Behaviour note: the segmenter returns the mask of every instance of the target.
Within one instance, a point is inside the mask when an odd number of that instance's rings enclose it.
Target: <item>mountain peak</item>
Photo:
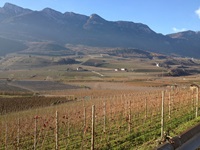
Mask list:
[[[98,15],[97,14],[93,14],[91,15],[90,16],[90,20],[101,21],[105,21],[105,19],[104,19]]]
[[[50,8],[46,8],[41,11],[43,12],[48,16],[57,20],[58,19],[62,18],[63,16],[64,15],[60,12]]]
[[[16,5],[9,3],[5,3],[5,5],[3,7],[4,13],[15,15],[22,14],[23,13],[27,13],[31,11],[32,10],[26,9],[25,9]]]
[[[86,24],[85,25],[86,29],[88,27],[86,26],[90,26],[93,25],[91,26],[96,25],[101,25],[101,26],[107,22],[107,21],[98,15],[97,14],[93,14],[89,16],[89,19],[88,19]]]
[[[62,14],[62,13],[51,8],[44,8],[42,11],[49,14]]]
[[[187,39],[193,37],[193,38],[200,35],[200,32],[197,32],[189,30],[187,31],[180,32],[171,34],[167,35],[172,38],[185,39]]]
[[[3,8],[8,9],[19,8],[19,6],[6,2],[3,7]],[[20,6],[20,8],[21,8],[21,7]]]

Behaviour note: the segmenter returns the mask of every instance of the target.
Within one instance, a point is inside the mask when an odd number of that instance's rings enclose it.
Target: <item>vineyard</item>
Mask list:
[[[94,96],[96,95],[80,97],[73,102],[58,105],[35,109],[2,115],[0,117],[0,150],[23,149],[40,149],[44,150],[51,149],[123,149],[152,149],[160,143],[161,143],[166,132],[167,133],[173,136],[179,134],[177,128],[190,121],[198,118],[199,114],[198,90],[182,89],[177,88],[164,91],[139,92],[119,93],[113,93],[113,95]]]

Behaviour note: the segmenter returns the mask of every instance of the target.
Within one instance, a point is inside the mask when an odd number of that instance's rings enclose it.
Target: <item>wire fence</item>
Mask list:
[[[117,94],[110,96],[95,97],[88,96],[81,99],[72,105],[68,105],[64,107],[58,107],[50,111],[50,109],[44,113],[33,115],[33,114],[11,118],[9,116],[1,117],[0,134],[0,150],[21,149],[72,149],[124,149],[137,148],[146,142],[155,142],[159,139],[164,139],[166,132],[176,132],[173,129],[182,124],[194,119],[199,116],[199,94],[198,90],[178,89],[170,90],[163,92],[160,91],[152,92]]]

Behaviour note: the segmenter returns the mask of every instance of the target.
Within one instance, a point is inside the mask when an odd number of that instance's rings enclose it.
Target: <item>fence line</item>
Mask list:
[[[20,117],[15,120],[3,121],[0,127],[1,131],[5,131],[0,134],[0,141],[1,143],[0,150],[13,149],[40,149],[45,148],[54,149],[96,149],[113,147],[114,148],[129,148],[138,147],[143,143],[152,140],[156,141],[156,139],[164,138],[164,132],[170,130],[170,133],[176,127],[181,124],[189,121],[198,117],[199,101],[198,103],[199,91],[197,90],[192,92],[187,90],[176,90],[172,90],[172,91],[144,93],[135,94],[131,93],[111,96],[94,97],[90,97],[90,100],[84,98],[79,102],[72,106],[67,107],[64,111],[58,109],[47,114],[39,114],[34,117]]]

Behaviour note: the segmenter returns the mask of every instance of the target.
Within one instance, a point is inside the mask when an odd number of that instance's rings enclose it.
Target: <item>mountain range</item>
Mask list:
[[[52,42],[62,47],[63,47],[67,44],[92,46],[95,47],[113,47],[134,48],[171,55],[178,55],[190,57],[200,58],[200,32],[188,31],[165,35],[157,33],[144,24],[125,21],[108,21],[96,14],[89,16],[68,12],[62,13],[50,8],[46,8],[40,11],[35,11],[17,6],[6,2],[5,4],[0,10],[0,55],[4,55],[11,52],[17,52],[25,50],[29,48],[29,43],[34,42]]]

